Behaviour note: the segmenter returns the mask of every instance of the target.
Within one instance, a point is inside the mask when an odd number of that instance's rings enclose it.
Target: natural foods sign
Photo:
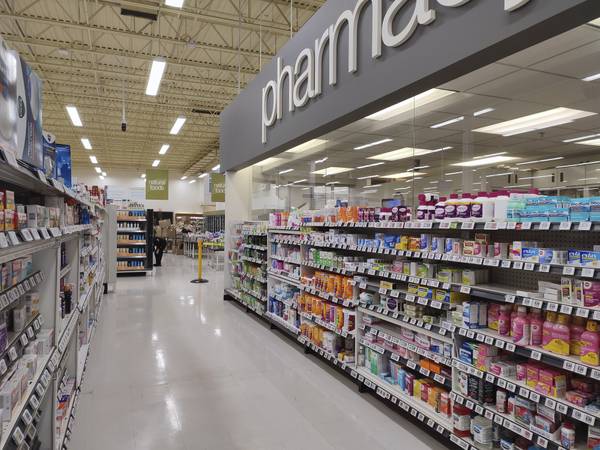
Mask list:
[[[146,170],[146,200],[168,200],[168,191],[169,179],[168,170],[154,169]]]
[[[225,202],[225,174],[220,174],[214,173],[216,174],[211,174],[210,180],[210,184],[211,202]]]

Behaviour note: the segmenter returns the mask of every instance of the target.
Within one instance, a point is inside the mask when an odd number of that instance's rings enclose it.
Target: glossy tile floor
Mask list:
[[[195,277],[194,263],[187,257],[167,255],[164,265],[152,277],[118,278],[116,293],[105,296],[101,319],[92,346],[70,448],[77,450],[140,450],[144,449],[233,450],[320,450],[324,449],[371,450],[407,448],[413,450],[444,448],[441,444],[369,395],[358,395],[356,386],[313,357],[305,355],[300,348],[230,302],[222,301],[223,273],[207,273],[210,283],[199,285],[188,282]]]

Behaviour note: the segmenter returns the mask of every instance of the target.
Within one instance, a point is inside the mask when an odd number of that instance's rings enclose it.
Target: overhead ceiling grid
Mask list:
[[[142,170],[150,166],[155,159],[161,159],[160,167],[180,171],[190,176],[208,170],[217,163],[219,147],[219,114],[301,26],[308,20],[325,1],[321,0],[184,0],[181,8],[165,5],[175,0],[0,0],[0,35],[31,64],[44,81],[43,125],[45,130],[55,134],[58,142],[72,144],[73,167],[90,165],[89,155],[95,155],[105,169],[127,167]],[[157,96],[145,95],[152,62],[158,59],[165,61],[166,67]],[[66,111],[66,105],[76,105],[84,127],[74,127]],[[187,120],[178,135],[169,134],[176,119],[182,116]],[[92,150],[84,149],[80,138],[89,138]],[[163,144],[171,145],[165,155],[158,154]],[[127,124],[127,132],[120,129],[124,119]]]

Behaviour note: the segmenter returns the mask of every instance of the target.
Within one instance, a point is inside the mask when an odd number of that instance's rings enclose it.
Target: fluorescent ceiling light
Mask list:
[[[507,154],[509,152],[497,152],[497,153],[482,155],[473,157],[473,159],[480,159],[492,157],[496,156],[503,155]]]
[[[98,162],[97,158],[95,157],[97,156],[91,155],[90,154],[89,158],[92,164],[97,164]]]
[[[186,121],[186,117],[180,116],[175,121],[170,131],[171,136],[172,135],[177,135],[183,126]]]
[[[102,174],[102,176],[106,177],[107,175],[107,173],[103,171]]]
[[[531,187],[531,185],[529,184],[521,184],[519,185],[512,185],[504,186],[505,189],[515,188],[526,187]]]
[[[399,188],[395,188],[394,191],[405,190],[409,190],[412,188],[410,187],[401,187]]]
[[[426,175],[426,173],[414,172],[399,172],[401,173],[397,173],[383,176],[381,178],[391,179],[404,178],[410,178],[414,176],[415,178],[413,179],[421,179],[417,176]]]
[[[600,73],[596,73],[598,74],[591,75],[581,79],[584,81],[589,82],[593,81],[598,80],[600,79]]]
[[[254,166],[260,167],[267,166],[267,165],[275,163],[281,160],[281,158],[269,157],[271,158],[266,158],[265,160],[255,163]]]
[[[300,180],[299,180],[292,182],[292,184],[296,184],[300,183],[305,182],[308,180],[306,179],[302,179]]]
[[[404,182],[409,183],[410,183],[416,180],[421,180],[424,178],[422,177],[415,177],[411,179],[410,179]]]
[[[596,115],[596,113],[567,108],[559,107],[507,121],[473,130],[476,132],[494,134],[506,136],[511,136],[524,133],[556,126],[572,122],[585,117]]]
[[[539,163],[554,161],[564,159],[564,157],[553,157],[555,158],[550,158],[546,159],[531,161],[526,162],[516,163],[517,166],[528,165],[532,164]]]
[[[183,176],[179,179],[181,180],[185,180],[189,177],[186,176]]]
[[[207,176],[207,173],[203,173],[199,175],[198,178],[202,178],[201,179]]]
[[[477,117],[494,111],[496,109],[492,108],[486,108],[479,111],[474,112],[473,115],[473,116]]]
[[[438,181],[433,181],[429,182],[429,184],[437,184],[440,182]]]
[[[415,171],[419,169],[423,169],[431,167],[428,165],[424,165],[422,166],[418,166],[413,168],[407,169],[407,172],[411,172]]]
[[[293,153],[301,153],[305,151],[309,150],[318,146],[324,144],[328,142],[327,140],[319,139],[313,139],[290,149],[286,152]]]
[[[192,184],[196,182],[198,180],[195,179],[193,179],[189,181],[189,184]]]
[[[585,178],[581,178],[576,181],[583,181],[598,180],[598,177],[587,177]]]
[[[384,109],[366,117],[367,119],[383,121],[393,117],[410,111],[441,99],[454,93],[453,91],[434,88],[425,92]]]
[[[361,194],[369,194],[376,193],[379,191],[376,189],[372,189],[370,190],[366,190],[361,192]]]
[[[170,145],[168,144],[163,144],[160,150],[159,149],[159,154],[162,155],[166,154],[170,147]]]
[[[411,157],[424,155],[430,153],[432,150],[405,147],[397,150],[392,151],[369,157],[367,159],[381,160],[388,161],[394,161]]]
[[[486,175],[486,178],[490,178],[504,176],[512,175],[514,173],[510,172],[505,172],[507,173],[500,173],[496,174]]]
[[[165,0],[165,5],[168,6],[179,8],[182,8],[184,3],[184,0]]]
[[[338,181],[334,181],[326,183],[326,185],[333,185],[341,183]]]
[[[100,174],[102,173],[102,169],[100,167],[96,167],[94,168],[96,172]]]
[[[563,140],[563,143],[568,143],[585,140],[590,140],[588,139],[599,137],[600,135],[600,134],[595,134],[591,135],[583,136],[566,140]]]
[[[87,150],[91,150],[92,148],[92,146],[90,140],[87,138],[81,138],[81,140],[83,147]]]
[[[445,176],[449,176],[461,174],[464,172],[461,171],[455,171],[457,172],[453,172],[445,173]]]
[[[430,126],[430,128],[435,129],[439,128],[455,123],[459,122],[464,120],[464,116],[461,116]]]
[[[557,170],[559,168],[565,168],[582,166],[594,164],[599,164],[600,162],[600,161],[593,161],[589,162],[585,162],[573,164],[556,166]]]
[[[387,138],[385,139],[384,139],[367,144],[359,146],[360,147],[355,147],[354,150],[360,150],[368,148],[382,144],[393,141],[393,139]]]
[[[141,177],[143,179],[145,179],[146,178],[146,174],[142,174]]]
[[[449,150],[454,148],[451,146],[445,146],[447,147],[438,148],[440,149],[433,150],[429,152],[430,154],[433,153]]]
[[[146,95],[153,96],[157,96],[160,85],[166,66],[166,61],[162,58],[158,58],[153,60],[151,66],[146,89]]]
[[[67,106],[66,105],[66,109],[71,121],[74,126],[78,127],[82,127],[83,125],[77,109],[75,106],[71,105]]]
[[[103,180],[106,178],[102,175],[101,175],[98,177],[102,180]]]
[[[519,180],[523,180],[540,179],[547,178],[551,178],[555,175],[549,174],[547,175],[542,175],[526,177],[519,177]]]
[[[361,166],[359,166],[355,169],[361,169],[373,167],[385,164],[384,162],[377,162],[379,163],[374,163]]]
[[[153,167],[157,167],[160,163],[160,160],[154,160],[152,164]]]
[[[354,170],[351,168],[337,167],[333,166],[327,168],[314,171],[311,173],[318,175],[329,176],[333,175],[350,171]]]
[[[453,166],[472,167],[493,164],[509,161],[516,159],[516,157],[500,156],[494,156],[490,157],[483,157],[479,159],[475,159],[468,161],[464,161],[460,163],[455,163],[451,165]]]
[[[309,187],[305,187],[300,190],[306,191],[304,190],[308,190],[311,188]]]
[[[220,164],[217,165],[212,168],[212,171],[219,171],[220,169]]]
[[[591,139],[593,140],[580,141],[576,142],[576,144],[585,145],[596,146],[600,146],[600,139]]]
[[[365,179],[376,178],[380,176],[381,175],[372,175],[368,176],[365,176],[356,178],[359,180],[363,180]]]
[[[285,174],[294,171],[294,169],[292,168],[284,170],[283,170],[279,172],[279,175]]]
[[[324,157],[324,158],[317,160],[313,163],[318,164],[319,164],[324,162],[328,160],[328,157]]]

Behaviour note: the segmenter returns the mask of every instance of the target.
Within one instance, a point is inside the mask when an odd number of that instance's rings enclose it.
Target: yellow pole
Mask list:
[[[202,249],[203,241],[199,239],[197,243],[198,247],[198,279],[202,279]]]

